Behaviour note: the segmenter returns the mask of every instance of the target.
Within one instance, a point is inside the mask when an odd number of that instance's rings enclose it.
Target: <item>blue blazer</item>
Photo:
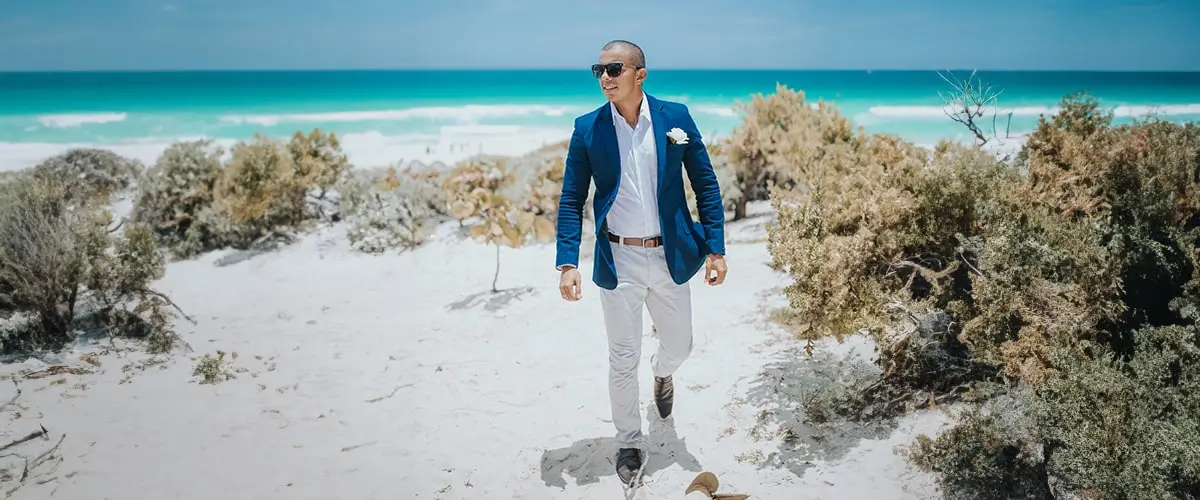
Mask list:
[[[688,282],[703,266],[708,254],[724,254],[724,210],[718,182],[695,122],[684,104],[657,99],[647,94],[658,158],[658,183],[657,196],[666,262],[673,281],[678,284]],[[617,279],[611,244],[607,237],[606,217],[613,204],[621,178],[621,164],[611,108],[607,101],[602,107],[576,118],[567,154],[557,217],[556,267],[566,265],[578,266],[583,210],[590,184],[594,182],[596,190],[593,200],[596,228],[593,274],[593,282],[605,289],[616,289]],[[685,168],[695,194],[700,222],[693,220],[687,205],[683,177]],[[671,144],[666,133],[673,128],[681,128],[688,137],[687,144]]]

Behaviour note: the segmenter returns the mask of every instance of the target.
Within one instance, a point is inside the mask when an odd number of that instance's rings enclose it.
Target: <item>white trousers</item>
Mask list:
[[[657,351],[650,357],[654,376],[663,377],[674,374],[691,353],[693,346],[690,284],[676,285],[668,272],[663,247],[645,248],[613,242],[612,247],[618,283],[614,290],[599,289],[609,347],[609,389],[613,423],[617,431],[616,440],[620,448],[639,447],[643,438],[640,411],[638,370],[642,349],[643,321],[643,306],[648,310],[659,340]]]

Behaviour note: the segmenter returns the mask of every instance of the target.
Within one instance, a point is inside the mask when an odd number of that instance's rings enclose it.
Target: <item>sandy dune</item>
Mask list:
[[[22,393],[0,416],[13,439],[45,426],[50,436],[17,447],[25,455],[39,454],[63,436],[62,461],[53,472],[48,465],[12,496],[18,499],[617,499],[622,493],[611,464],[615,453],[607,397],[607,355],[598,293],[588,280],[581,303],[563,303],[556,291],[553,245],[501,250],[500,295],[488,293],[495,262],[495,248],[459,239],[450,223],[424,248],[400,255],[370,256],[349,251],[341,228],[327,229],[285,249],[228,264],[229,252],[171,264],[159,287],[198,321],[179,325],[193,352],[160,357],[146,368],[147,354],[85,346],[58,357],[0,366],[7,375],[61,363],[94,371],[32,379],[17,375]],[[645,498],[683,498],[683,489],[701,469],[716,473],[724,491],[748,493],[759,499],[865,499],[928,498],[935,492],[930,476],[911,470],[892,450],[919,432],[935,432],[948,417],[936,412],[918,413],[860,440],[856,431],[818,438],[829,446],[797,450],[752,430],[761,416],[794,412],[803,384],[790,379],[814,362],[794,357],[795,346],[765,320],[767,309],[783,304],[779,289],[788,278],[770,269],[759,217],[730,226],[728,282],[717,288],[694,281],[696,340],[694,354],[677,375],[676,414],[662,422],[651,409],[648,361],[655,341],[646,327],[642,389],[650,451]],[[217,384],[196,384],[193,358],[219,350],[235,354],[236,378]],[[823,347],[820,357],[870,353],[869,344],[859,341]],[[3,402],[15,395],[13,383],[0,383]],[[98,368],[79,358],[93,352]]]

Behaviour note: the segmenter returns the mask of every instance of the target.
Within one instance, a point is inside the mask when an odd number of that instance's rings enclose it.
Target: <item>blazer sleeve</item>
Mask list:
[[[561,193],[558,204],[556,236],[556,269],[560,270],[565,266],[578,267],[579,251],[581,239],[583,209],[587,199],[592,173],[581,126],[577,121],[570,140],[565,162]]]
[[[695,195],[700,222],[704,229],[705,240],[710,254],[725,255],[724,222],[724,208],[719,185],[706,148],[702,140],[699,130],[686,106],[681,104],[683,117],[688,128],[687,132],[689,139],[683,155],[683,163]]]

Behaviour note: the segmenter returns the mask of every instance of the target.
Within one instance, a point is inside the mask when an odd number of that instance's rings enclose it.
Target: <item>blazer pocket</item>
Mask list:
[[[681,159],[684,153],[685,149],[685,145],[673,144],[668,143],[666,150],[666,155],[668,159]]]

